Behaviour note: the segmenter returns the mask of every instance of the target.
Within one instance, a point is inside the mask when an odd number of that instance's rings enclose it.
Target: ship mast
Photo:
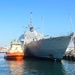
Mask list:
[[[70,19],[70,23],[72,32],[74,32],[73,28],[72,19],[71,15],[69,13]]]
[[[31,32],[33,31],[32,20],[32,12],[30,12],[30,23],[29,28]]]
[[[30,12],[30,26],[32,26],[32,12]]]
[[[42,34],[43,36],[43,31],[44,27],[43,29],[44,23],[44,17],[42,17]]]
[[[70,17],[70,22],[72,31],[74,34],[74,31],[72,21],[71,15],[69,13]],[[73,39],[74,47],[74,53],[75,51],[75,37],[73,35]]]

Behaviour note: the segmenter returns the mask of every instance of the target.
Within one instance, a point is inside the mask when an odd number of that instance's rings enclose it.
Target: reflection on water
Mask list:
[[[65,71],[65,75],[75,75],[75,62],[69,61],[64,60],[62,63],[62,65]]]
[[[59,62],[51,62],[47,60],[46,61],[44,60],[35,60],[31,59],[33,60],[30,59],[29,60],[25,60],[24,62],[24,60],[18,61],[7,61],[7,63],[9,66],[10,71],[10,75],[64,75],[63,72],[64,74],[63,70],[64,71],[62,68],[62,64]]]
[[[7,63],[9,66],[10,71],[10,75],[22,75],[24,68],[23,70],[24,65],[24,61],[20,60],[22,61],[8,61]]]
[[[48,60],[42,60],[28,59],[17,61],[12,61],[14,60],[10,61],[6,60],[1,56],[4,56],[0,54],[0,75],[75,75],[75,63],[70,61],[66,61],[62,60],[61,62],[52,62]]]

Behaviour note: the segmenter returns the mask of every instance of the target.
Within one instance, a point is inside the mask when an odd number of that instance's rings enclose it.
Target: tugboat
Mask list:
[[[12,59],[10,60],[14,59],[19,60],[23,59],[24,55],[23,49],[24,51],[23,47],[22,47],[20,42],[16,40],[15,40],[13,41],[12,41],[9,49],[8,52],[7,51],[4,57],[6,59]]]

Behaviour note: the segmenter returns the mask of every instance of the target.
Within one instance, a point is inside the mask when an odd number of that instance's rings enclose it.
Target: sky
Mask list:
[[[40,27],[36,30],[39,32],[45,34],[43,35],[56,36],[61,35],[68,34],[73,31],[75,32],[75,20],[74,22],[75,18],[75,0],[0,0],[0,46],[5,46],[9,44],[12,40],[17,39],[24,33],[25,29],[23,26],[27,26],[30,22],[30,12],[32,12],[32,23],[35,28]],[[43,21],[42,19],[43,16]],[[70,17],[71,15],[71,19]]]

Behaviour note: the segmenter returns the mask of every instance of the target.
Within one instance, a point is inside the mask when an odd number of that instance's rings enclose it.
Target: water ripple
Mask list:
[[[52,62],[48,60],[36,60],[30,59],[26,60],[25,58],[25,60],[17,61],[12,60],[12,61],[5,60],[4,57],[3,58],[1,54],[0,61],[0,75],[75,75],[75,62],[62,60],[61,62]]]

